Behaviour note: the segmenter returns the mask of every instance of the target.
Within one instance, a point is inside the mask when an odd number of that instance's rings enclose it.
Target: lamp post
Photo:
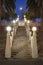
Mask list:
[[[17,23],[15,22],[17,21],[13,20],[13,24]]]
[[[13,40],[14,34],[13,30],[11,33],[10,40],[10,45],[12,49],[12,47]]]
[[[31,42],[32,54],[32,58],[38,58],[38,53],[37,42],[36,34],[37,28],[36,27],[32,27],[33,35],[31,38]]]
[[[13,20],[14,27],[13,25],[13,31],[12,35],[15,36],[16,32],[16,22],[19,20]]]
[[[17,23],[19,20],[19,16],[18,14],[16,21]]]
[[[28,31],[27,29],[29,37],[29,42],[31,39],[31,35],[30,28],[29,23],[30,25],[30,20],[27,20]]]
[[[6,26],[7,34],[6,43],[5,54],[5,58],[11,58],[11,51],[10,40],[10,35],[11,27],[9,25],[7,28]]]
[[[30,20],[27,20],[28,25],[30,22]]]
[[[24,21],[27,22],[26,15],[24,15]]]
[[[27,20],[26,25],[27,23],[27,29],[26,27],[27,31],[27,35],[29,39],[29,42],[31,40],[31,36],[30,27],[30,20]]]

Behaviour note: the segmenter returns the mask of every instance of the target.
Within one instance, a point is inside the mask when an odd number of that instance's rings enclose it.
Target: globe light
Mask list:
[[[24,15],[24,19],[26,16],[27,15]]]
[[[30,20],[28,20],[27,23],[30,23]]]
[[[32,31],[37,31],[37,27],[32,27]]]
[[[9,33],[11,31],[11,27],[9,26],[7,26],[6,29]]]
[[[13,21],[14,25],[16,22],[14,19]]]

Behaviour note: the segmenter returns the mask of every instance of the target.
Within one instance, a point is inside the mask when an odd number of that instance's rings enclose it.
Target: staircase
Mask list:
[[[12,58],[17,58],[15,59],[19,58],[23,58],[21,59],[27,58],[31,58],[31,48],[30,47],[31,45],[28,41],[28,40],[25,27],[23,26],[19,26],[17,30],[16,36],[15,36],[12,48]]]
[[[14,38],[12,49],[12,58],[10,59],[16,58],[14,59],[21,58],[23,59],[28,58],[26,59],[30,58],[29,59],[31,58],[32,60],[31,53],[31,47],[30,49],[31,45],[29,41],[27,36],[25,27],[23,26],[19,26],[17,30],[16,35]],[[5,58],[4,54],[5,56],[5,50],[6,38],[6,34],[5,27],[1,27],[0,30],[0,60]],[[38,31],[40,32],[37,34],[38,41],[39,51],[39,55],[40,59],[43,59],[43,32],[42,31]]]

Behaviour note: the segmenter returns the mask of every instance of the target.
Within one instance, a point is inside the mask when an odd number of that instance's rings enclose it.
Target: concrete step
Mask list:
[[[24,26],[22,27],[23,26],[19,26],[17,31],[16,36],[14,40],[14,41],[12,48],[12,52],[13,50],[12,55],[14,58],[27,58],[31,56],[30,53],[31,55],[30,48],[30,43],[28,41],[26,34],[26,30]]]
[[[25,36],[26,35],[26,31],[25,27],[23,27],[19,26],[17,30],[17,32],[16,36],[23,36],[24,35]]]
[[[17,54],[16,54],[15,58],[30,58],[31,56],[30,50],[24,49],[22,50]]]

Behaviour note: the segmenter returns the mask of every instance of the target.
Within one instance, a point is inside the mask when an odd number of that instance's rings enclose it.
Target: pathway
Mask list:
[[[12,54],[13,58],[30,58],[31,57],[30,46],[31,46],[29,42],[28,41],[28,40],[25,27],[23,26],[19,26],[17,30],[16,37],[15,35],[14,42],[12,48]]]

